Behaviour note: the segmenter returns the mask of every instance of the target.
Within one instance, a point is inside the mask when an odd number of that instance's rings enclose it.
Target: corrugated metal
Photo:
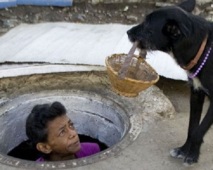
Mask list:
[[[16,2],[16,0],[0,0],[0,8],[12,7],[17,5]]]
[[[72,0],[17,0],[17,5],[32,5],[47,6],[71,6],[72,4]]]
[[[0,0],[0,8],[15,7],[13,6],[22,5],[29,5],[46,6],[72,6],[73,0]]]

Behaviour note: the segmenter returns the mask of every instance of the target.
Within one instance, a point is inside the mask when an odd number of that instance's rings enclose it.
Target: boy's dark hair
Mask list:
[[[53,120],[58,117],[66,114],[66,108],[59,102],[54,102],[51,104],[49,104],[35,105],[31,112],[27,118],[26,123],[26,133],[28,137],[34,145],[35,145],[40,142],[46,142],[47,140],[47,126],[48,122]]]

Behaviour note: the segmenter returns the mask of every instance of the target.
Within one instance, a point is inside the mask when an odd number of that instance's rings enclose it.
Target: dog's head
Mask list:
[[[139,41],[139,45],[137,46],[141,49],[154,50],[159,50],[167,52],[171,50],[171,46],[173,43],[178,41],[184,37],[190,36],[191,32],[193,32],[191,25],[190,16],[192,16],[191,12],[192,12],[195,7],[195,0],[187,0],[176,6],[173,6],[161,8],[157,10],[146,16],[144,22],[134,27],[127,31],[128,36],[131,42]]]

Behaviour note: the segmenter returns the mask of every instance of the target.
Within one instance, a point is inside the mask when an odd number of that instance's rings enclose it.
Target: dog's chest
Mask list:
[[[202,89],[203,89],[203,87],[199,79],[197,78],[193,78],[192,80],[192,84],[195,90]]]
[[[197,91],[202,90],[208,97],[210,94],[208,88],[205,87],[199,79],[195,77],[196,78],[192,78],[191,81],[190,80],[192,87],[193,85],[194,90],[199,90]]]

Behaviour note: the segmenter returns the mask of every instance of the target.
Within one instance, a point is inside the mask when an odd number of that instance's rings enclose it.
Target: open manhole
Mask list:
[[[81,90],[82,89],[69,90],[52,90],[36,92],[29,94],[23,94],[7,100],[2,100],[0,103],[0,130],[1,128],[0,137],[0,168],[1,165],[27,169],[31,168],[46,169],[61,169],[77,167],[100,161],[117,154],[135,140],[141,131],[141,119],[134,109],[129,100],[121,99],[121,97],[112,93],[107,95],[103,95],[93,91]],[[106,144],[109,148],[97,154],[87,157],[73,160],[52,162],[45,162],[39,163],[15,158],[7,155],[7,153],[21,142],[26,139],[25,128],[25,122],[27,117],[34,105],[38,104],[54,102],[55,101],[60,101],[67,109],[67,115],[72,119],[79,134],[87,135],[100,141]],[[105,87],[101,90],[107,90]],[[116,97],[119,98],[117,101]]]

